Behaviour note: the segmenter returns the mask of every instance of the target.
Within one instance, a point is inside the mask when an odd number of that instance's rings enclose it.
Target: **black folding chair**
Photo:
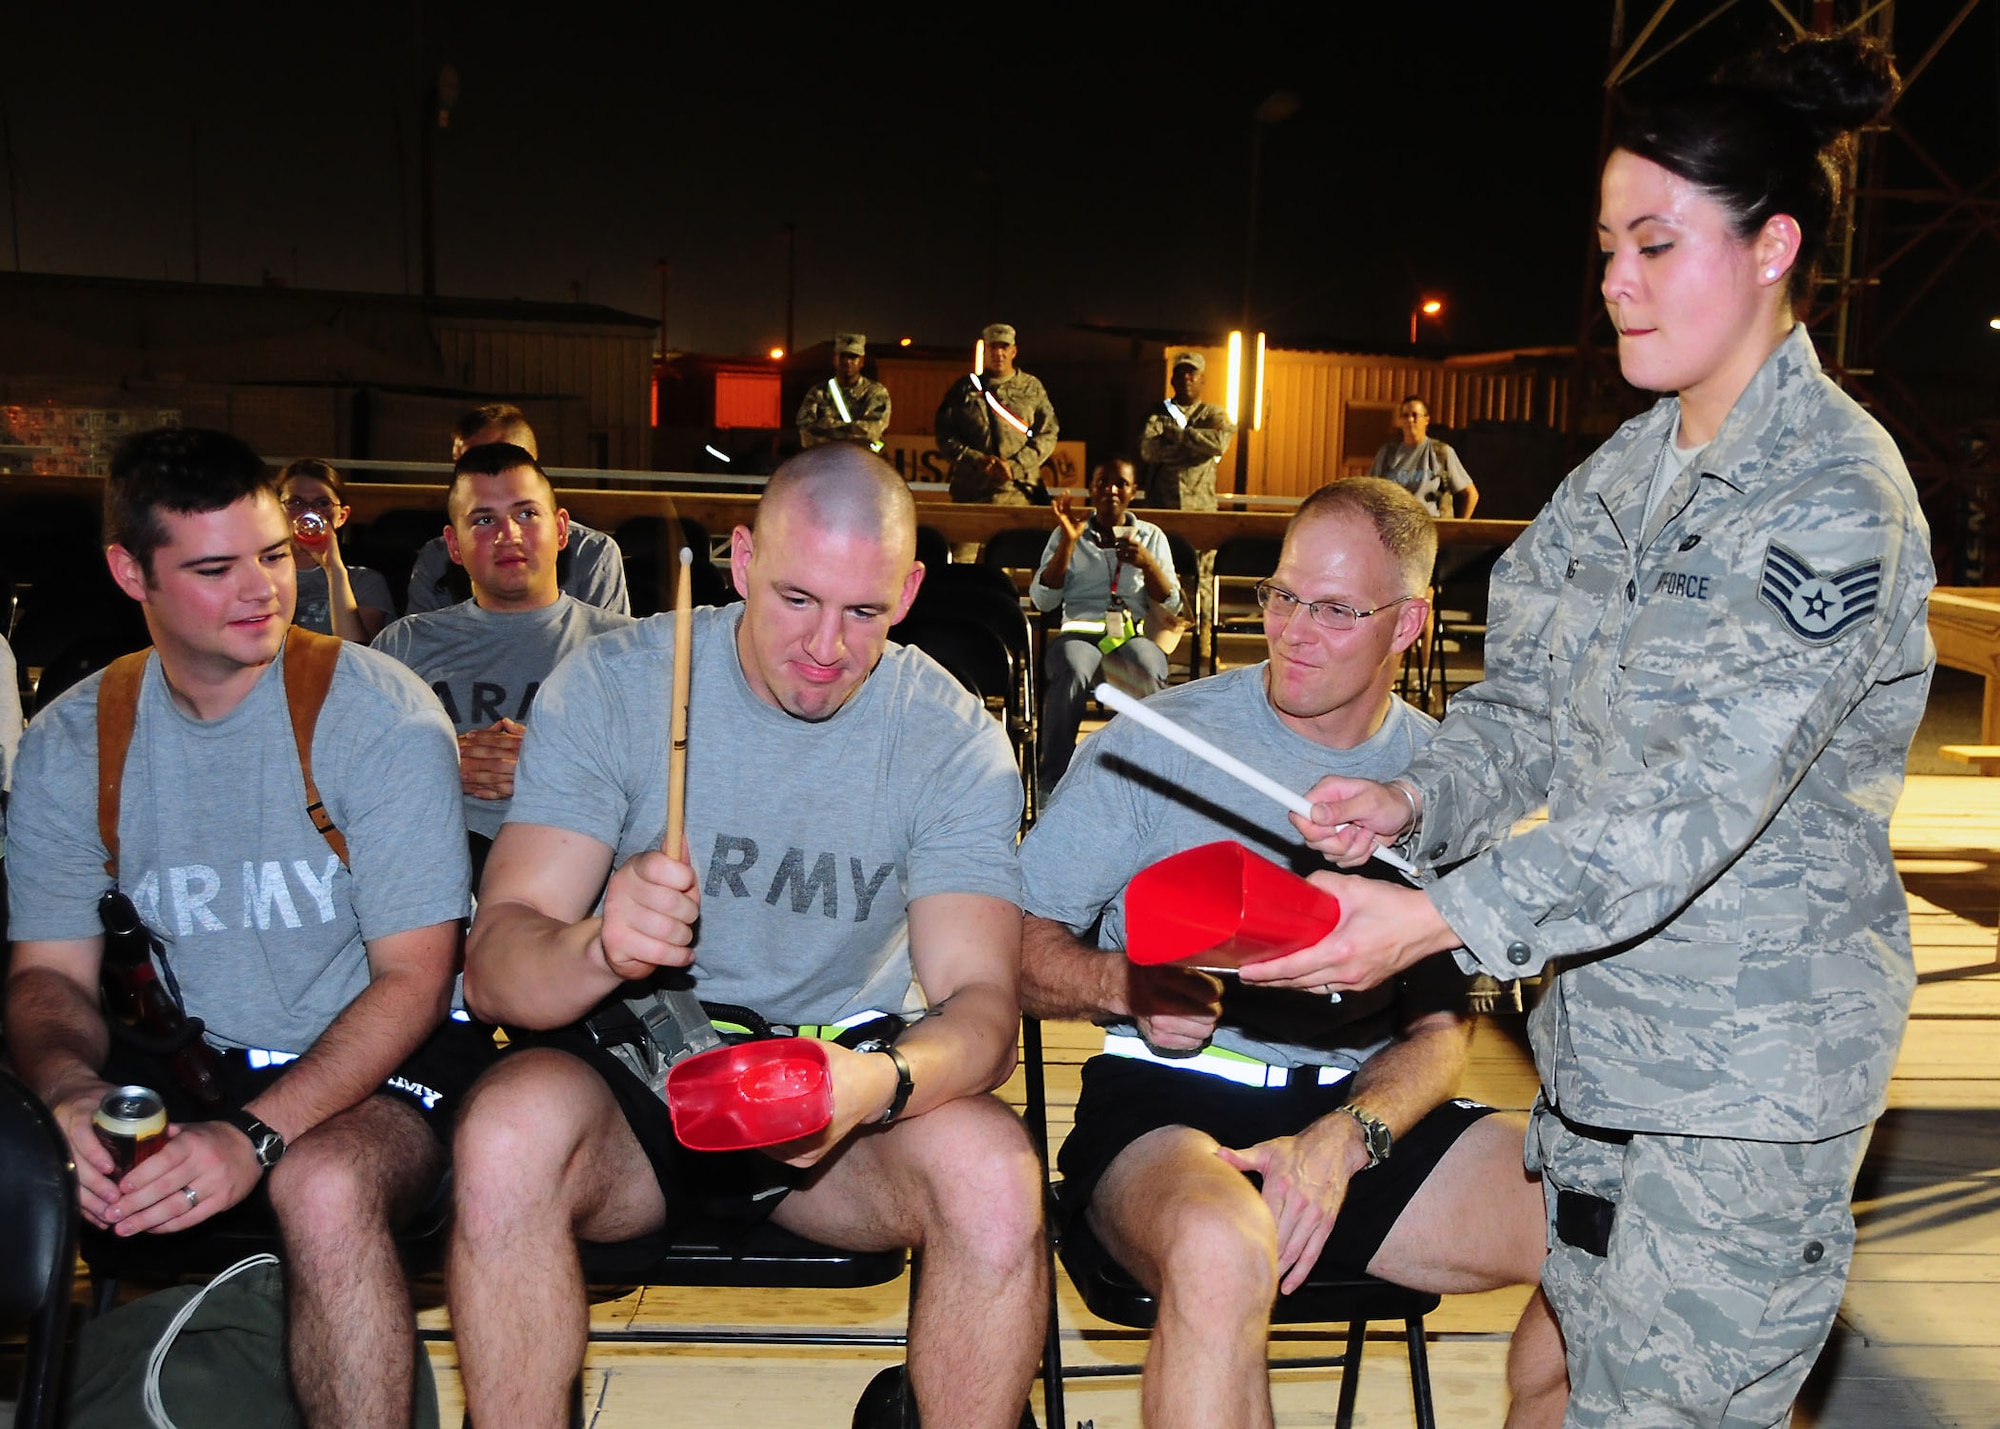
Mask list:
[[[1279,538],[1255,536],[1237,536],[1224,539],[1215,552],[1213,587],[1208,596],[1211,615],[1208,667],[1211,674],[1219,668],[1219,642],[1225,635],[1263,635],[1263,617],[1254,597],[1254,585],[1274,575],[1283,546]]]
[[[44,1429],[55,1424],[67,1333],[78,1219],[76,1179],[66,1140],[38,1098],[10,1073],[0,1068],[0,1225],[4,1225],[5,1252],[0,1254],[0,1319],[28,1321],[23,1382],[11,1422],[19,1429]]]
[[[1352,1429],[1368,1324],[1380,1320],[1402,1320],[1408,1353],[1413,1410],[1417,1429],[1436,1429],[1423,1319],[1441,1303],[1438,1294],[1409,1290],[1371,1276],[1347,1277],[1313,1274],[1295,1293],[1279,1296],[1272,1310],[1273,1325],[1345,1324],[1345,1346],[1338,1355],[1272,1358],[1272,1368],[1340,1368],[1341,1376],[1335,1419],[1336,1429]],[[1065,1238],[1055,1229],[1064,1224],[1061,1182],[1051,1182],[1049,1218],[1057,1255],[1088,1308],[1099,1318],[1130,1328],[1151,1329],[1158,1309],[1155,1298],[1099,1248],[1079,1216],[1076,1229]],[[1041,1028],[1036,1018],[1024,1017],[1022,1066],[1027,1085],[1024,1112],[1031,1136],[1046,1153],[1048,1131]],[[1142,1364],[1119,1364],[1059,1369],[1060,1340],[1053,1295],[1045,1377],[1049,1388],[1050,1418],[1059,1424],[1057,1384],[1063,1379],[1126,1376],[1139,1374]]]

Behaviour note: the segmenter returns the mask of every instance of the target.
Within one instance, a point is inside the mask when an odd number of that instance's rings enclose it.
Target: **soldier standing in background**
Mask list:
[[[808,448],[836,441],[859,442],[879,452],[890,421],[891,397],[885,385],[862,375],[866,335],[851,333],[836,333],[833,340],[833,375],[824,383],[808,389],[795,418],[802,447]]]
[[[1155,509],[1217,510],[1217,469],[1235,434],[1235,425],[1223,407],[1200,400],[1205,374],[1205,359],[1200,353],[1188,351],[1175,356],[1171,378],[1173,397],[1163,401],[1148,414],[1142,430],[1140,457],[1149,466],[1144,494],[1146,504]]]
[[[986,370],[960,379],[949,391],[936,413],[934,429],[939,450],[952,462],[950,493],[953,502],[1022,505],[1048,500],[1042,468],[1054,451],[1058,434],[1057,417],[1039,380],[1014,366],[1018,350],[1013,326],[995,323],[982,330]]]

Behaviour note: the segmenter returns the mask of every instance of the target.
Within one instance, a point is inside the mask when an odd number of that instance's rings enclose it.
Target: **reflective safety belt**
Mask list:
[[[982,394],[988,407],[1004,421],[1024,436],[1032,434],[1030,426],[1001,403],[994,394],[987,390],[981,382],[979,376],[976,372],[971,377],[974,388]]]
[[[1103,1051],[1107,1055],[1143,1061],[1173,1069],[1190,1071],[1217,1077],[1250,1087],[1281,1088],[1291,1085],[1295,1070],[1303,1082],[1309,1072],[1317,1072],[1317,1086],[1336,1085],[1351,1075],[1348,1069],[1328,1066],[1294,1069],[1266,1064],[1246,1055],[1211,1046],[1191,1056],[1169,1056],[1156,1052],[1137,1036],[1107,1031]]]
[[[1167,400],[1163,404],[1167,412],[1175,421],[1181,430],[1185,430],[1189,422],[1189,416],[1181,411],[1173,401]]]
[[[840,389],[836,378],[828,378],[827,386],[843,424],[851,425],[853,420]],[[877,440],[870,442],[870,449],[879,453],[883,448],[884,442]]]
[[[844,1033],[852,1029],[891,1016],[878,1010],[868,1009],[849,1016],[835,1023],[800,1025],[794,1029],[795,1035],[821,1040],[835,1041]],[[756,1035],[757,1029],[725,1019],[711,1022],[717,1031],[727,1036],[750,1037]],[[912,1024],[919,1019],[913,1014],[904,1015],[904,1020]],[[777,1025],[773,1024],[771,1030],[778,1031]]]

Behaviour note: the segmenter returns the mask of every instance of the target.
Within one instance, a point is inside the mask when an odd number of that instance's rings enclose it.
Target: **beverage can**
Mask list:
[[[165,1145],[168,1119],[163,1099],[152,1089],[134,1084],[115,1088],[105,1094],[92,1118],[95,1135],[114,1159],[114,1179],[121,1178]]]

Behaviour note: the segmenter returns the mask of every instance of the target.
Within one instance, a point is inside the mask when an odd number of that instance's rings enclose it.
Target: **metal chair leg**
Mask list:
[[[1413,1404],[1417,1429],[1435,1429],[1434,1410],[1424,1327],[1421,1319],[1406,1320],[1406,1332]]]
[[[1345,1352],[1342,1358],[1341,1380],[1337,1404],[1336,1429],[1351,1429],[1355,1412],[1367,1323],[1359,1319],[1349,1322]]]

